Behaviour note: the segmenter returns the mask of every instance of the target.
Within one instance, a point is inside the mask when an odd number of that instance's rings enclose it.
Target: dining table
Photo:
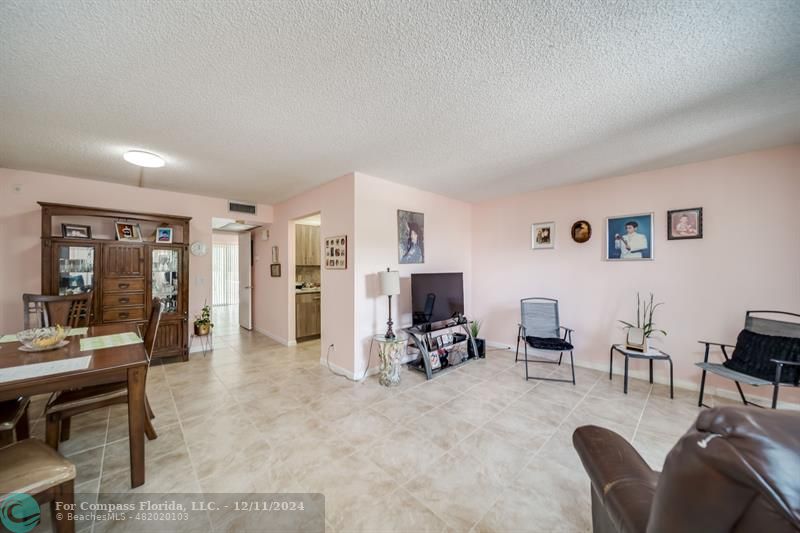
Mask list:
[[[91,386],[126,381],[128,393],[128,419],[131,483],[132,489],[145,483],[145,454],[144,431],[145,403],[145,386],[148,361],[143,342],[105,347],[98,346],[81,352],[81,339],[129,333],[138,333],[135,324],[112,324],[106,325],[89,326],[83,334],[65,337],[70,342],[65,346],[47,351],[29,352],[20,350],[21,344],[17,341],[0,343],[0,401]]]

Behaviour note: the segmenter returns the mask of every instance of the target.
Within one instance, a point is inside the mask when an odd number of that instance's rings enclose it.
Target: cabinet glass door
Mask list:
[[[162,313],[177,313],[178,309],[180,281],[179,277],[181,268],[180,250],[176,249],[152,249],[151,282],[151,297],[158,297],[162,303]]]
[[[58,250],[58,295],[68,295],[85,293],[94,289],[95,279],[94,269],[95,255],[95,247],[88,246],[59,245]]]

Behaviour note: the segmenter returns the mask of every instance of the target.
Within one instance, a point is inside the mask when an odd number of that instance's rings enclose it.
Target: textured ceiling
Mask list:
[[[138,183],[138,170],[121,160],[122,151],[134,148],[151,150],[167,158],[167,168],[145,170],[145,186],[268,203],[276,202],[347,172],[358,171],[468,200],[472,200],[688,162],[800,141],[800,0],[617,1],[541,0],[409,1],[175,1],[1,0],[0,5],[0,166],[73,175],[131,184]]]

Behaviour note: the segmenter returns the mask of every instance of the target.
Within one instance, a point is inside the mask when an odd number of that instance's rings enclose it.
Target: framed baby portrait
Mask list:
[[[667,211],[667,216],[668,240],[700,239],[703,238],[703,210],[701,206],[696,208],[692,208],[673,210]]]

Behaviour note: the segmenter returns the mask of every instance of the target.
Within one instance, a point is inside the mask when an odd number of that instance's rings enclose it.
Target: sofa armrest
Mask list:
[[[651,469],[631,445],[622,437],[613,431],[595,426],[581,426],[573,434],[573,444],[591,481],[592,487],[598,499],[604,506],[609,518],[618,531],[635,532],[642,532],[646,531],[659,474]]]

